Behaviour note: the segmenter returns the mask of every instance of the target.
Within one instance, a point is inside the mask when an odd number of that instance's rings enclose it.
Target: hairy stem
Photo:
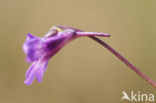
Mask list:
[[[137,68],[125,58],[115,50],[107,44],[101,40],[96,37],[92,36],[89,36],[89,37],[97,42],[102,45],[106,48],[117,57],[123,62],[132,70],[135,72],[141,77],[149,83],[154,87],[156,88],[156,82],[154,81],[141,71]]]

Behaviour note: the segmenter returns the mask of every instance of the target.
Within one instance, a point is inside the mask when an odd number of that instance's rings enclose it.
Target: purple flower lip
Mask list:
[[[79,29],[74,28],[65,26],[53,26],[46,35],[42,38],[34,36],[29,33],[27,35],[26,41],[25,41],[23,46],[23,50],[26,55],[26,60],[32,64],[29,68],[26,73],[26,79],[24,82],[25,84],[30,85],[31,85],[35,78],[38,82],[42,82],[43,77],[44,73],[46,70],[49,59],[52,57],[68,43],[73,40],[79,37],[90,36],[99,36],[110,37],[110,35],[106,33],[90,32],[85,32]]]

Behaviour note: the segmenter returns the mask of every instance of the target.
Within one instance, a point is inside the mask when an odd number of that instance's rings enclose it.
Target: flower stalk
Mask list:
[[[135,72],[141,77],[149,83],[154,87],[156,88],[156,82],[154,81],[144,73],[136,67],[125,58],[110,46],[106,43],[96,37],[93,36],[89,36],[89,37],[97,42],[103,46],[107,49],[112,53],[123,62],[132,70]]]

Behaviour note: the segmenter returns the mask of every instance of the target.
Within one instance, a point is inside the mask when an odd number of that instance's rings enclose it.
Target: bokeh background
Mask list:
[[[63,48],[60,52],[51,59],[46,72],[42,83],[37,83],[36,81],[30,86],[25,85],[23,82],[25,79],[25,73],[30,64],[25,61],[25,54],[23,53],[22,46],[26,38],[28,32],[41,37],[54,25],[66,25],[82,29],[88,31],[104,32],[112,34],[110,38],[100,37],[101,39],[109,44],[154,80],[156,81],[156,39],[156,0],[0,0],[0,103],[120,103],[123,90],[130,94],[130,91],[145,93],[152,93],[156,95],[156,89],[150,85],[131,70],[106,49],[94,41],[86,37],[77,39]],[[124,103],[129,102],[123,101]]]

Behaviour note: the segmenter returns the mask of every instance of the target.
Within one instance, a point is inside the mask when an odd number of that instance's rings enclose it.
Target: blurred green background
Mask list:
[[[154,0],[61,0],[0,0],[0,67],[0,103],[120,103],[123,89],[128,93],[133,90],[135,92],[139,91],[142,93],[152,93],[156,95],[156,90],[144,80],[137,75],[107,50],[103,47],[89,38],[85,37],[76,40],[66,46],[50,60],[47,71],[44,76],[44,79],[42,83],[38,83],[35,81],[30,87],[24,84],[25,77],[25,73],[30,64],[25,61],[25,54],[23,53],[22,46],[26,38],[28,32],[41,37],[54,25],[65,25],[75,27],[87,31],[105,32],[111,34],[111,38],[99,37],[101,39],[109,44],[154,80],[156,81],[156,45],[156,1]]]

